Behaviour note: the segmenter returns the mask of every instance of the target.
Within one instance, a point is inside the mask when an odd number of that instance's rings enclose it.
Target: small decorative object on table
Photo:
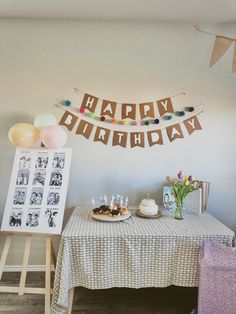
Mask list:
[[[106,195],[100,197],[99,202],[100,200],[100,205],[101,206],[97,207],[96,206],[94,198],[93,197],[91,202],[93,207],[92,213],[92,217],[97,220],[106,221],[118,221],[123,220],[130,217],[131,214],[128,209],[128,196],[124,199],[122,195],[117,194],[116,196],[112,194],[112,198],[109,205],[108,206],[108,201]]]
[[[184,200],[188,194],[196,190],[197,186],[197,181],[194,180],[193,176],[184,176],[184,175],[183,171],[181,171],[177,174],[177,178],[174,179],[172,183],[173,183],[172,188],[172,195],[174,196],[176,204],[175,214],[175,218],[179,220],[183,220],[183,206]],[[168,175],[166,178],[167,183],[171,183],[171,179]]]
[[[139,206],[139,208],[136,213],[139,217],[146,218],[159,218],[161,214],[159,210],[158,209],[158,205],[156,204],[154,199],[150,199],[148,194],[148,198],[142,200]]]

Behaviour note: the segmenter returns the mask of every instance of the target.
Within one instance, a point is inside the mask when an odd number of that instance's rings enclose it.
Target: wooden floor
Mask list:
[[[173,286],[168,288],[156,288],[134,289],[116,288],[105,290],[90,290],[83,288],[76,288],[75,293],[73,309],[73,314],[155,314],[187,314],[196,306],[197,300],[197,288],[182,288]],[[44,297],[37,295],[25,295],[20,297],[16,294],[0,293],[0,314],[44,314]],[[28,286],[38,286],[43,287],[44,283],[44,273],[34,272],[27,275],[27,280]],[[19,283],[20,273],[4,273],[1,284],[12,285]]]

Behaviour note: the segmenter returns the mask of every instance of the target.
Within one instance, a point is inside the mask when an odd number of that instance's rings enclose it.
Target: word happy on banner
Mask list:
[[[128,139],[129,137],[130,141],[130,148],[137,147],[145,148],[145,139],[147,136],[147,142],[150,147],[156,145],[163,145],[163,135],[162,131],[165,129],[158,129],[145,132],[127,132],[115,130],[112,130],[94,125],[94,124],[79,118],[79,117],[68,111],[65,111],[59,123],[61,125],[66,127],[70,132],[75,128],[79,119],[79,123],[75,132],[76,135],[81,135],[87,139],[91,137],[93,129],[95,128],[95,134],[93,138],[93,142],[100,142],[107,145],[111,136],[112,136],[112,146],[116,146],[127,147]],[[181,127],[181,123],[177,123],[169,126],[165,128],[168,137],[170,142],[180,139],[184,138],[183,132]],[[197,115],[184,120],[182,123],[185,127],[189,135],[190,135],[197,130],[201,130],[202,128],[198,119]]]
[[[172,105],[171,97],[167,97],[169,98],[162,99],[155,102],[148,102],[139,104],[139,108],[140,116],[141,120],[145,118],[155,118],[155,113],[154,106],[156,105],[158,109],[160,116],[162,116],[168,113],[174,113],[173,103]],[[127,119],[136,120],[137,116],[137,104],[133,103],[121,103],[121,120]],[[80,109],[90,111],[88,112],[94,113],[96,109],[99,99],[98,97],[85,93],[82,102]],[[100,112],[100,116],[108,116],[114,119],[115,115],[117,106],[117,102],[106,100],[103,99],[101,108]]]

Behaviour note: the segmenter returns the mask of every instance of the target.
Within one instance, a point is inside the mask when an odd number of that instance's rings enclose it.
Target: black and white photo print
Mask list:
[[[39,186],[44,186],[46,175],[46,170],[44,169],[37,169],[36,171],[35,169],[32,185]]]
[[[53,171],[51,174],[50,182],[49,185],[52,186],[61,186],[62,184],[62,173],[59,171]]]
[[[46,169],[48,164],[48,160],[49,158],[47,153],[39,153],[37,156],[36,162],[35,164],[35,168],[38,169]]]
[[[36,187],[34,188],[32,188],[31,194],[29,202],[30,205],[38,206],[42,204],[43,196],[43,188],[38,187],[38,188]]]
[[[62,227],[70,171],[71,157],[72,150],[68,148],[50,149],[44,147],[38,148],[17,148],[13,165],[9,187],[1,227],[1,231],[7,231],[14,232],[14,228],[18,232],[23,232],[28,233],[33,232],[39,234],[60,234]]]
[[[26,226],[29,227],[37,227],[39,224],[40,215],[40,211],[39,210],[37,211],[38,210],[34,211],[36,210],[28,212],[26,219]]]
[[[9,225],[11,227],[21,227],[22,221],[22,209],[13,209],[13,210],[10,216]]]
[[[49,228],[55,228],[57,226],[57,222],[58,210],[54,210],[48,209],[47,211],[46,209],[45,216],[47,217],[47,221]]]
[[[30,157],[26,155],[22,155],[19,159],[19,169],[29,169],[30,167],[31,162],[31,158]]]
[[[28,185],[30,172],[29,169],[21,169],[23,170],[19,170],[17,174],[16,183],[16,185]]]
[[[24,205],[25,203],[26,196],[27,190],[24,186],[24,188],[22,187],[18,187],[16,188],[15,189],[15,190],[13,198],[13,204],[16,205]]]
[[[48,194],[47,201],[47,205],[58,205],[59,203],[60,198],[60,194],[58,192],[54,192],[50,191]]]
[[[53,162],[52,165],[53,169],[62,169],[64,168],[65,160],[65,153],[55,153],[53,158]]]

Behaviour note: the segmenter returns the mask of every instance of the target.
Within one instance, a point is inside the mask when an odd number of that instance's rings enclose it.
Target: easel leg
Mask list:
[[[73,301],[74,295],[74,288],[71,288],[69,294],[69,303],[68,314],[72,314]]]
[[[12,240],[12,235],[7,235],[3,250],[0,262],[0,279],[1,281],[3,270],[5,265],[9,250]]]
[[[45,283],[45,287],[46,291],[45,296],[45,314],[50,314],[50,306],[51,288],[51,238],[52,237],[48,236],[46,238],[46,268]]]
[[[53,243],[51,238],[51,255],[53,264],[56,269],[56,260],[57,260],[54,248]]]
[[[23,261],[21,275],[20,280],[19,291],[18,293],[21,297],[24,293],[24,291],[26,279],[27,270],[29,255],[31,243],[32,236],[30,235],[26,237],[25,247]]]

